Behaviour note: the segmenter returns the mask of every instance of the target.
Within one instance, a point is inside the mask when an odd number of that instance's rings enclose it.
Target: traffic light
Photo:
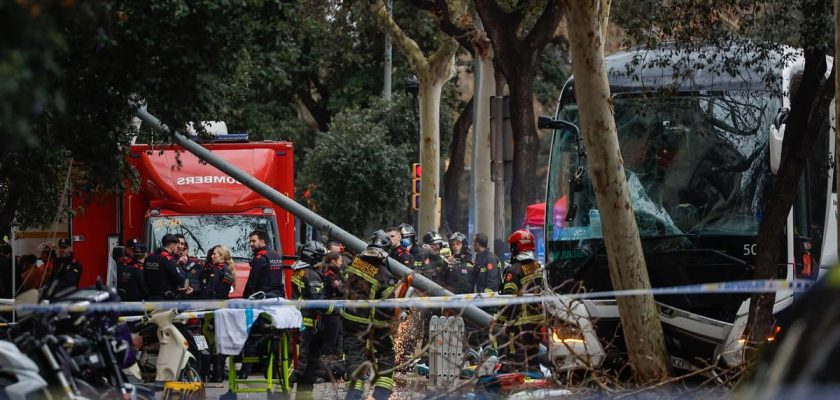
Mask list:
[[[412,182],[412,208],[416,210],[419,209],[420,198],[421,178],[421,165],[418,163],[413,163],[412,168],[412,175],[413,173]]]

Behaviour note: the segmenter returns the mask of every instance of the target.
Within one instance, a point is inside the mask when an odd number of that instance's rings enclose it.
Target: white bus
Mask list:
[[[832,184],[834,138],[827,120],[796,188],[775,188],[773,176],[778,167],[790,89],[796,87],[804,66],[802,55],[788,49],[786,63],[776,55],[765,61],[765,71],[775,71],[776,81],[767,81],[767,74],[754,72],[756,67],[729,66],[731,72],[722,72],[724,64],[714,63],[689,71],[672,66],[645,66],[646,61],[665,58],[691,60],[683,65],[696,66],[715,51],[719,61],[737,54],[753,61],[760,57],[735,46],[728,49],[707,49],[691,53],[674,53],[674,49],[628,50],[606,58],[618,137],[652,287],[665,287],[752,279],[756,257],[756,241],[765,203],[773,190],[796,190],[796,198],[788,218],[777,277],[781,279],[815,279],[821,266],[836,263],[836,191]],[[542,119],[541,126],[555,128],[553,135],[547,186],[545,229],[547,287],[555,294],[612,290],[597,205],[587,169],[586,149],[576,127],[578,122],[577,94],[572,76],[562,91],[555,121]],[[719,362],[726,367],[743,363],[743,334],[748,312],[748,294],[688,294],[656,297],[671,359],[676,368],[690,370]],[[549,341],[550,357],[558,369],[595,368],[622,365],[626,353],[615,299],[609,297],[576,301],[565,300],[546,305],[554,320]],[[789,291],[777,292],[774,313],[790,305],[794,295]],[[632,60],[644,60],[633,68]]]

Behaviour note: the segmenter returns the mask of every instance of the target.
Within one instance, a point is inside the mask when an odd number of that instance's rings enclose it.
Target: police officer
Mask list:
[[[473,256],[466,246],[467,242],[466,236],[458,232],[454,232],[450,237],[449,241],[451,249],[451,254],[446,258],[447,264],[445,271],[445,287],[456,294],[473,293],[475,288],[476,274],[475,266],[473,262]]]
[[[507,353],[511,368],[516,371],[540,371],[538,358],[539,346],[541,341],[538,335],[539,330],[544,321],[542,310],[540,305],[536,303],[521,305],[504,306],[497,315],[496,320],[504,324],[508,339]],[[538,295],[542,294],[542,268],[536,260],[533,234],[525,230],[516,230],[508,239],[511,255],[511,263],[505,271],[504,278],[503,294],[520,296],[528,294]]]
[[[372,373],[373,399],[378,400],[388,399],[394,388],[394,370],[395,356],[393,342],[393,309],[348,307],[342,310],[344,335],[344,348],[346,353],[348,390],[345,400],[361,400],[363,393],[365,370],[364,366],[366,354],[370,356],[373,367]],[[384,231],[378,230],[369,238],[367,249],[354,258],[348,269],[348,300],[376,300],[390,297],[396,289],[397,279],[388,266],[387,259],[390,248],[390,238]]]
[[[185,278],[189,280],[189,284],[193,291],[193,296],[198,296],[202,288],[202,282],[205,272],[205,263],[198,258],[191,255],[189,245],[185,242],[179,243],[181,260],[186,260],[181,264],[179,259],[179,265],[184,272]]]
[[[250,262],[251,270],[243,294],[245,298],[249,297],[255,293],[261,291],[265,293],[266,297],[285,297],[284,278],[284,268],[282,258],[278,253],[270,249],[267,245],[268,234],[262,230],[255,230],[249,236],[249,243],[255,255]]]
[[[145,280],[144,269],[144,263],[146,256],[147,250],[146,246],[135,239],[128,241],[131,245],[130,250],[127,246],[126,250],[131,252],[132,257],[129,258],[124,256],[117,265],[118,281],[117,280],[118,293],[123,301],[142,301],[148,298],[149,295]]]
[[[228,299],[231,288],[235,281],[235,265],[231,257],[230,252],[225,246],[217,245],[212,248],[209,252],[208,263],[204,266],[201,287],[201,292],[197,297],[205,299]]]
[[[473,240],[473,249],[475,252],[474,263],[478,271],[477,275],[476,290],[480,293],[498,293],[501,285],[501,272],[499,269],[499,261],[497,257],[488,247],[488,238],[486,234],[482,233],[475,233]]]
[[[117,264],[127,265],[131,265],[134,261],[134,257],[133,250],[136,244],[139,244],[140,242],[138,239],[134,238],[126,241],[124,249],[125,254],[121,258],[117,260]]]
[[[322,243],[315,241],[309,241],[299,247],[298,252],[299,260],[293,264],[292,282],[293,300],[322,300],[324,296],[324,290],[323,277],[319,268],[325,254],[326,250]],[[297,365],[290,378],[291,382],[297,382],[301,384],[310,384],[315,383],[315,379],[320,376],[320,341],[316,340],[317,321],[320,315],[317,309],[302,309],[304,329],[300,330],[300,340]]]
[[[50,282],[50,286],[55,285],[52,293],[57,294],[72,288],[74,289],[78,287],[82,272],[82,265],[73,255],[72,247],[69,239],[60,239],[58,243],[59,252],[54,265]]]
[[[153,254],[148,256],[144,263],[144,276],[149,293],[149,300],[171,300],[177,298],[179,294],[191,294],[193,289],[188,285],[185,286],[185,276],[177,264],[177,260],[174,255],[178,245],[178,239],[175,235],[169,234],[165,234],[161,241],[162,247],[156,250]]]

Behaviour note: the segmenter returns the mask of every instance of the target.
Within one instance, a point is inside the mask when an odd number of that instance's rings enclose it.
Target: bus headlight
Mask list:
[[[564,324],[552,327],[551,332],[551,339],[554,344],[564,344],[568,345],[575,344],[585,344],[585,340],[579,328]]]

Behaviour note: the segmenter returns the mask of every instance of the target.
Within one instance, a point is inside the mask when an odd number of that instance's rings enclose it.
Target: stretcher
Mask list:
[[[282,322],[273,321],[271,314],[254,309],[254,314],[258,314],[248,333],[247,339],[241,353],[237,355],[228,357],[228,392],[220,399],[236,399],[238,393],[266,393],[269,399],[279,397],[279,393],[291,393],[292,385],[289,379],[294,369],[296,353],[295,340],[302,321],[299,310],[293,307],[283,307],[282,311],[296,315],[292,318],[286,317],[282,318]],[[239,376],[236,366],[237,362],[241,364],[241,370],[252,371],[257,367],[262,367],[263,379],[254,379]]]

